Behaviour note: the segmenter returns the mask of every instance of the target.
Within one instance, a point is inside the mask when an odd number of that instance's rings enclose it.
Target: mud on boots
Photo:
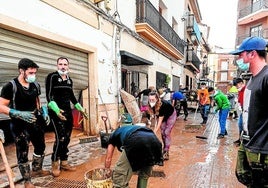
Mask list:
[[[76,169],[76,167],[70,165],[67,160],[63,160],[62,162],[61,160],[60,167],[61,170],[70,171],[75,171]]]
[[[52,161],[52,174],[54,177],[58,177],[60,174],[60,167],[59,160],[55,161]]]
[[[41,177],[50,175],[50,172],[48,170],[44,170],[42,169],[44,157],[44,155],[36,155],[34,152],[33,154],[32,169],[32,177],[39,177],[37,176]]]
[[[18,165],[20,172],[24,181],[24,184],[25,188],[35,188],[35,187],[31,182],[30,166],[28,162],[24,163],[22,163]]]

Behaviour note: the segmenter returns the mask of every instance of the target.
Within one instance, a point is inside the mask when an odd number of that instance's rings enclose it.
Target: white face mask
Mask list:
[[[58,70],[58,73],[61,75],[67,75],[68,73],[68,71],[67,70],[63,72],[62,70]]]
[[[36,75],[28,75],[26,79],[25,80],[26,82],[31,83],[35,82],[36,78]]]
[[[155,106],[156,102],[151,102],[149,103],[152,108]]]

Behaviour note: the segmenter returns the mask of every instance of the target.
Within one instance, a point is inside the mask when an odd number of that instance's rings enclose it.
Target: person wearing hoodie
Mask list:
[[[208,90],[209,94],[214,96],[213,97],[213,98],[217,105],[215,111],[216,114],[219,110],[219,119],[220,129],[220,133],[219,133],[217,138],[219,139],[224,138],[225,135],[227,135],[226,126],[226,122],[230,108],[230,103],[226,95],[221,92],[220,90],[216,90],[212,87],[209,87]]]

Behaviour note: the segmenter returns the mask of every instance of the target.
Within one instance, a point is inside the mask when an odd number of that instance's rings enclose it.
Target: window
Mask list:
[[[227,81],[227,76],[228,76],[227,72],[222,72],[220,75],[220,81]]]
[[[258,25],[260,26],[251,27],[250,30],[250,36],[254,36],[261,37],[262,33],[261,35],[262,27],[262,25]]]
[[[228,62],[226,61],[222,61],[221,64],[221,70],[228,70]]]

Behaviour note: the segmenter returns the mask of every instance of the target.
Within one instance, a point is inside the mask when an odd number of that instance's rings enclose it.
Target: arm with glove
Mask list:
[[[58,107],[57,103],[55,101],[51,101],[48,103],[48,107],[55,112],[58,117],[62,120],[65,121],[67,120],[65,116],[62,114],[64,111]]]
[[[76,103],[75,106],[76,109],[81,112],[84,118],[88,119],[88,115],[85,110],[81,105],[80,103]]]

